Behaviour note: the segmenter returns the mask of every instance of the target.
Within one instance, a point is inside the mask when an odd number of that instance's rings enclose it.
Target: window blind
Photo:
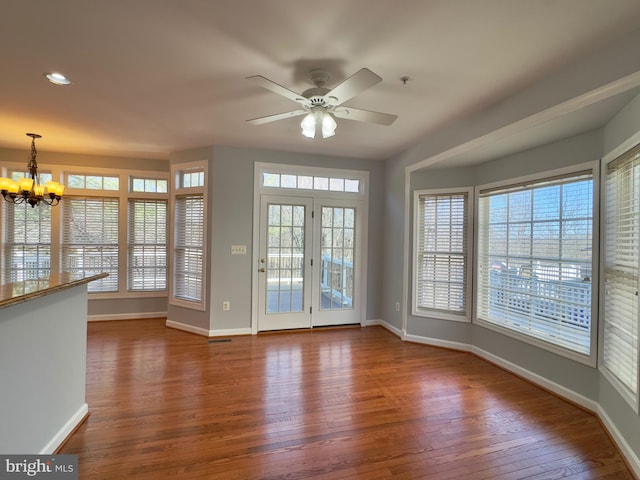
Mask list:
[[[15,205],[5,204],[4,221],[5,240],[3,244],[4,250],[4,267],[2,273],[3,283],[13,282],[44,277],[48,276],[50,271],[51,247],[51,208],[47,206],[33,208],[28,205]]]
[[[528,337],[583,355],[591,355],[591,346],[593,181],[591,174],[582,173],[491,191],[482,191],[479,196],[478,263],[478,318]]]
[[[639,339],[638,284],[640,264],[640,193],[640,145],[609,164],[606,175],[605,220],[604,318],[602,368],[614,377],[627,391],[622,394],[630,394],[635,400],[633,405],[637,408],[638,397]]]
[[[415,287],[414,307],[418,311],[437,311],[453,313],[463,316],[467,314],[467,297],[466,293],[467,277],[467,267],[468,193],[454,193],[452,194],[421,194],[418,198],[417,205]]]
[[[173,295],[177,298],[193,302],[199,302],[203,300],[203,280],[204,270],[203,266],[204,250],[204,197],[201,193],[192,195],[177,196],[175,200],[175,226],[174,263],[174,282]]]
[[[91,197],[84,198],[74,197],[66,197],[62,203],[63,209],[63,221],[62,252],[63,267],[65,271],[86,275],[91,275],[105,272],[110,274],[106,277],[89,283],[87,288],[90,293],[118,291],[118,262],[119,246],[118,242],[119,228],[119,199]]]
[[[166,235],[167,221],[167,200],[131,199],[128,206],[129,217],[128,268],[127,284],[130,291],[158,291],[167,289],[167,239]]]

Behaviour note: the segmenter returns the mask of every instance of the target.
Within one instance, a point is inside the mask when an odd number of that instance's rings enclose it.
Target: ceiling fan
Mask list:
[[[260,75],[246,77],[252,83],[297,102],[302,108],[288,112],[251,119],[246,121],[254,125],[258,125],[307,114],[301,123],[302,134],[310,138],[314,138],[317,130],[322,133],[323,138],[328,138],[335,134],[336,123],[334,117],[383,125],[391,125],[398,116],[394,115],[348,107],[343,104],[365,90],[382,81],[382,78],[367,68],[363,68],[332,89],[324,87],[331,77],[326,71],[320,69],[310,70],[310,80],[316,86],[306,90],[300,94],[296,93]]]

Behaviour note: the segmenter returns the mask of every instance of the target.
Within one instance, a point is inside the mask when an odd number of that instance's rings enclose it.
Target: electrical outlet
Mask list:
[[[400,302],[396,302],[395,307],[396,312],[399,312],[400,310]]]
[[[230,301],[223,301],[223,311],[229,311],[230,309]]]

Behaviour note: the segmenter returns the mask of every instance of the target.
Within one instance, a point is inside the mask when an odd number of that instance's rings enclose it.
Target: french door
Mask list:
[[[362,314],[360,248],[361,215],[359,203],[303,197],[262,195],[260,203],[260,229],[258,269],[258,331],[307,328],[322,326],[360,323]]]
[[[312,210],[312,199],[301,197],[287,197],[263,196],[261,200],[260,216],[259,281],[259,304],[258,329],[262,331],[301,328],[308,328],[311,324],[311,294],[310,283],[312,242],[308,238],[311,230]]]

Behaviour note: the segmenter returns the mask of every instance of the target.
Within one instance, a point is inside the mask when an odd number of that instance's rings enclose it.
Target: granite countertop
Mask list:
[[[94,275],[86,276],[70,273],[57,273],[45,278],[27,280],[1,285],[0,286],[0,308],[7,307],[19,303],[24,302],[83,284],[108,276],[108,273],[102,273]]]

